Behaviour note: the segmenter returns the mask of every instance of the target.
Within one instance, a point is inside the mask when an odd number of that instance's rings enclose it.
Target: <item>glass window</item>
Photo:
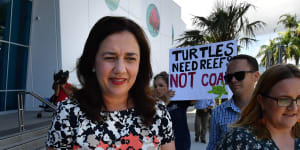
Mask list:
[[[27,47],[24,47],[10,44],[9,61],[9,65],[8,63],[9,68],[8,73],[8,77],[7,90],[19,90],[26,89],[26,81],[27,69],[28,49]],[[6,110],[10,110],[17,109],[17,92],[9,92],[7,93],[6,104]]]
[[[7,65],[8,49],[8,45],[9,44],[0,42],[0,90],[6,90],[6,83],[7,79],[6,81],[7,73]],[[0,111],[4,111],[5,109],[5,94],[7,93],[3,92],[0,92]]]
[[[0,0],[0,91],[0,107],[0,111],[12,110],[17,109],[17,92],[2,92],[5,90],[15,90],[26,89],[27,62],[28,60],[28,50],[30,29],[31,17],[32,4],[31,0]]]
[[[11,90],[12,89],[25,89],[26,82],[27,66],[28,52],[28,48],[26,47],[18,46],[10,44],[9,60],[8,81],[8,85],[7,89]]]
[[[11,29],[12,27],[11,34],[11,42],[19,43],[25,45],[29,45],[30,24],[31,22],[31,12],[32,2],[28,0],[14,0],[13,3],[12,23]]]
[[[0,0],[0,40],[4,40],[8,41],[9,39],[9,32],[10,22],[11,6],[11,0]]]

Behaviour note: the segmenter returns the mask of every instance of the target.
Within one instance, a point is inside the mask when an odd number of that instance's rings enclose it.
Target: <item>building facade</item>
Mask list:
[[[76,63],[83,50],[84,44],[90,30],[96,21],[98,21],[101,17],[109,15],[116,16],[125,16],[137,22],[144,30],[149,40],[151,47],[151,58],[154,74],[164,71],[168,71],[169,56],[169,49],[176,46],[175,40],[184,32],[186,26],[181,19],[181,9],[176,3],[171,0],[155,1],[157,0],[63,0],[0,0],[0,103],[0,113],[17,110],[17,92],[20,90],[31,91],[43,97],[50,97],[54,92],[51,87],[53,82],[53,74],[61,69],[70,71],[69,83],[80,86],[76,76]],[[39,109],[40,102],[30,96],[27,95],[24,102],[25,110],[35,110]]]

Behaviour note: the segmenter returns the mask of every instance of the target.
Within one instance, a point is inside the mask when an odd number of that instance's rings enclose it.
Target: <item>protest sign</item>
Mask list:
[[[175,96],[170,99],[173,100],[186,100],[209,99],[213,98],[217,99],[222,98],[227,98],[229,89],[227,85],[225,85],[224,76],[226,74],[226,70],[228,62],[233,56],[237,55],[237,42],[238,41],[234,40],[216,43],[187,47],[170,49],[169,54],[170,59],[169,60],[169,89],[173,90],[176,92]]]

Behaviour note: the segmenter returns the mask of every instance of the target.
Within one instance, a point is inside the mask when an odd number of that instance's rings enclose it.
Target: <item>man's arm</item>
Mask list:
[[[210,99],[209,102],[209,106],[207,107],[212,108],[215,106],[215,100],[214,99]]]

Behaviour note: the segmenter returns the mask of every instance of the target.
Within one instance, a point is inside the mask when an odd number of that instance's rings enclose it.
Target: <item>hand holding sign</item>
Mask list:
[[[168,90],[167,95],[169,98],[176,96],[175,95],[175,91],[171,90]]]

